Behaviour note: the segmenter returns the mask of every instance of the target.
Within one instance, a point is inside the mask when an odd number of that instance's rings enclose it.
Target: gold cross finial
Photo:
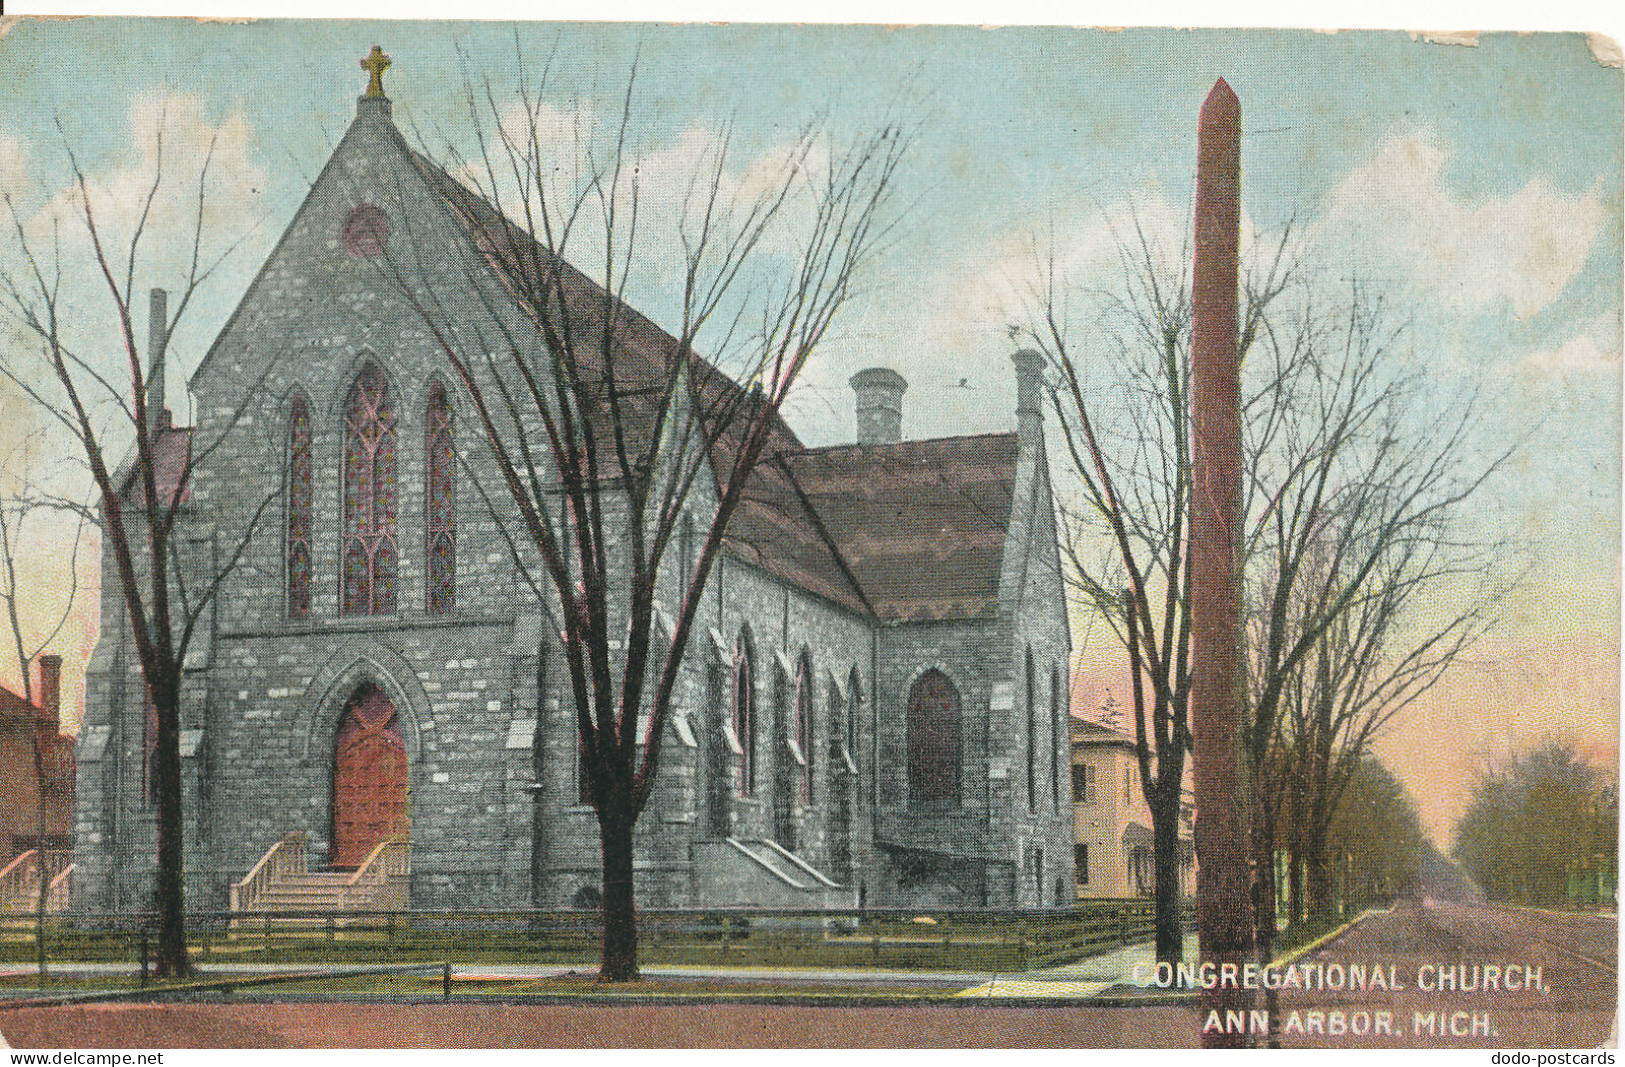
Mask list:
[[[369,97],[383,97],[382,74],[391,64],[391,58],[383,52],[380,46],[375,44],[368,56],[360,61],[359,66],[371,76],[365,94]]]

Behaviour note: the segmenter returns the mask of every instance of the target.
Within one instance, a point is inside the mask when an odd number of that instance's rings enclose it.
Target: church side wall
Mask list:
[[[1015,904],[1025,907],[1051,907],[1071,903],[1073,843],[1070,791],[1070,635],[1046,462],[1040,440],[1032,453],[1024,452],[1018,474],[1017,513],[1011,536],[1021,547],[1009,555],[1002,598],[1014,624],[1009,672],[1010,692],[1003,718],[1003,755],[1009,769],[1003,806],[1017,872]],[[1029,740],[1028,650],[1034,667],[1031,685],[1032,727]],[[1054,709],[1059,708],[1060,728],[1054,726]],[[1027,786],[1029,760],[1033,789]]]

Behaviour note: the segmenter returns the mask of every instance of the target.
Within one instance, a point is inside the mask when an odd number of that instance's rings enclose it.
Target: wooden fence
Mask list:
[[[1075,908],[1042,912],[962,911],[639,910],[640,959],[645,965],[795,968],[855,968],[928,972],[1017,972],[1067,963],[1154,937],[1154,909],[1150,900],[1081,900]],[[286,963],[317,962],[373,964],[427,960],[592,965],[598,956],[601,933],[598,913],[590,911],[444,911],[406,910],[259,914],[236,912],[191,913],[188,917],[190,947],[198,960]],[[151,915],[70,913],[51,917],[43,928],[50,958],[63,961],[136,961],[146,940],[156,943]],[[34,958],[32,928],[0,937],[0,960],[22,961]]]

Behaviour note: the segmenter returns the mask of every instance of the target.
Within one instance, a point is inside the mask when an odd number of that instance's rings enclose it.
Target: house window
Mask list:
[[[1087,805],[1095,803],[1096,795],[1096,773],[1094,768],[1086,763],[1072,766],[1073,800],[1077,803]]]
[[[1088,844],[1075,844],[1074,849],[1074,858],[1075,880],[1078,885],[1088,885],[1090,880]]]
[[[437,381],[431,388],[425,416],[426,470],[425,500],[427,563],[427,613],[435,615],[451,614],[455,603],[455,459],[452,417],[445,386]]]
[[[733,659],[733,679],[731,713],[731,726],[739,747],[736,756],[739,796],[753,795],[756,787],[755,735],[756,721],[754,674],[748,646],[743,634],[735,643]]]
[[[395,420],[383,374],[374,363],[364,365],[350,392],[345,412],[344,551],[342,571],[342,608],[345,615],[393,614],[395,607],[395,586],[397,566],[396,523],[396,439]]]
[[[1029,646],[1026,656],[1026,737],[1027,747],[1026,776],[1027,794],[1030,811],[1037,811],[1037,719],[1035,703],[1035,670],[1032,652]]]
[[[295,392],[291,401],[288,420],[287,536],[286,549],[286,609],[289,619],[305,619],[310,614],[311,560],[311,537],[313,485],[311,430],[308,404],[303,394]]]
[[[961,764],[961,716],[959,695],[951,680],[933,668],[921,676],[912,687],[908,704],[907,746],[909,808],[917,810],[953,808],[960,804]]]

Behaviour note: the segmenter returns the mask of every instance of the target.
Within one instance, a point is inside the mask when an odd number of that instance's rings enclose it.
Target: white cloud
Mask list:
[[[1369,159],[1350,172],[1328,197],[1326,218],[1318,228],[1323,238],[1348,240],[1361,256],[1382,260],[1449,307],[1467,311],[1489,310],[1504,300],[1521,320],[1551,305],[1583,267],[1608,215],[1596,189],[1577,196],[1565,194],[1538,176],[1510,195],[1488,195],[1470,199],[1449,188],[1444,178],[1448,152],[1429,134],[1413,130],[1392,134]]]
[[[540,237],[544,195],[554,240],[563,240],[564,255],[593,280],[604,282],[608,211],[613,205],[616,284],[630,304],[674,333],[682,327],[685,270],[702,228],[707,228],[706,251],[698,266],[700,298],[742,253],[747,262],[698,339],[698,346],[731,373],[749,373],[754,332],[763,319],[761,303],[779,296],[811,232],[817,209],[816,188],[831,161],[826,147],[817,140],[799,138],[765,146],[753,155],[740,150],[727,129],[696,124],[648,135],[632,129],[625,144],[618,146],[619,116],[596,111],[588,102],[572,101],[563,106],[511,104],[496,115],[489,165],[469,142],[448,151],[464,155],[450,173],[492,198],[510,218],[522,221],[527,207]],[[747,254],[734,242],[788,186],[788,192]]]
[[[122,288],[131,241],[139,222],[143,226],[129,296],[139,340],[145,339],[147,289],[157,287],[177,291],[187,283],[199,221],[199,181],[208,165],[197,259],[199,272],[209,268],[236,245],[221,274],[199,298],[205,304],[220,290],[240,292],[243,271],[258,265],[269,239],[261,227],[267,173],[252,157],[253,132],[240,112],[212,122],[199,96],[173,92],[134,96],[130,100],[120,142],[76,142],[74,148],[86,170],[84,197],[78,191],[64,152],[32,153],[16,142],[0,142],[0,186],[17,198],[30,245],[48,279],[59,268],[63,279],[59,302],[65,342],[119,380],[125,379],[123,358],[108,291],[86,230],[84,204],[86,198],[111,271]],[[203,352],[217,324],[189,314],[171,345],[177,375],[185,375]],[[14,237],[0,237],[5,270],[18,271],[23,261]],[[172,390],[172,406],[185,402]],[[16,273],[26,284],[29,270]],[[141,220],[150,193],[151,208]]]
[[[904,398],[904,435],[931,436],[953,432],[995,432],[1010,429],[1014,420],[1014,379],[1009,354],[1033,342],[1009,329],[1043,328],[1046,305],[1044,280],[1052,268],[1058,281],[1056,307],[1074,352],[1082,358],[1088,374],[1099,374],[1103,382],[1118,371],[1103,349],[1109,344],[1102,326],[1126,290],[1125,277],[1143,238],[1161,274],[1188,287],[1194,220],[1190,211],[1154,187],[1107,204],[1077,203],[1058,209],[1050,219],[1014,226],[993,242],[968,246],[963,254],[924,271],[891,262],[878,291],[870,293],[804,376],[796,426],[814,440],[850,440],[852,421],[848,376],[866,366],[885,365],[901,371],[911,384]],[[1259,244],[1252,220],[1243,216],[1240,252],[1244,270],[1273,252],[1269,234]]]
[[[1518,361],[1518,370],[1524,373],[1547,377],[1608,373],[1618,374],[1621,364],[1621,321],[1617,312],[1595,316],[1582,330],[1556,346],[1531,352]]]
[[[161,268],[179,268],[189,260],[194,232],[198,224],[199,181],[206,179],[202,221],[203,255],[218,253],[241,237],[244,225],[257,218],[268,175],[251,157],[252,130],[241,112],[229,115],[217,124],[209,122],[203,98],[178,92],[140,95],[131,100],[127,115],[130,143],[122,160],[107,170],[86,174],[86,188],[105,244],[126,250],[156,177],[160,183],[143,231],[143,248]],[[77,209],[77,194],[66,188],[57,199],[56,206]]]

